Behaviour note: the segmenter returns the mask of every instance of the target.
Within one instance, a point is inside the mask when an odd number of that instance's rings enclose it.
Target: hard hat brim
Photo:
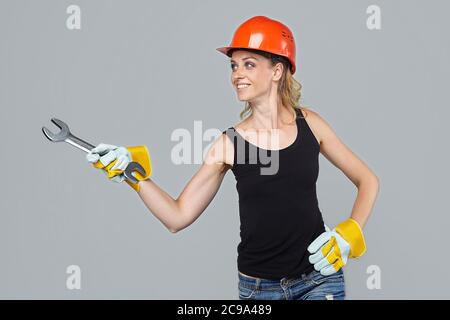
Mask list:
[[[241,49],[245,50],[247,48],[236,47],[228,46],[226,47],[222,47],[215,49],[218,51],[230,57],[229,52],[232,49]]]

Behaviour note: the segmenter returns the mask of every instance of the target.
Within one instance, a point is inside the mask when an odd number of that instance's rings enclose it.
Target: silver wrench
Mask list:
[[[50,141],[55,142],[66,142],[88,153],[92,150],[95,146],[73,135],[70,131],[68,125],[64,122],[60,120],[55,118],[51,118],[51,122],[53,122],[57,127],[61,129],[60,132],[56,133],[56,134],[52,132],[45,127],[41,127],[44,134]],[[138,180],[134,177],[132,173],[136,171],[140,173],[144,177],[146,174],[145,169],[137,162],[130,162],[125,169],[123,173],[125,178],[134,184],[138,184]]]

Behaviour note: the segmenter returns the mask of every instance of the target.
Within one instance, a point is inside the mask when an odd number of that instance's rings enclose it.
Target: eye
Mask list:
[[[250,62],[246,62],[245,65],[248,66],[254,67],[255,66],[254,64]],[[230,66],[233,71],[235,69],[233,68],[237,65],[233,63],[232,62]]]

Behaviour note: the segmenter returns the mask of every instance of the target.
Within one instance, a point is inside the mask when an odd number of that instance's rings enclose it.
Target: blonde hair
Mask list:
[[[274,67],[280,61],[283,65],[283,73],[279,81],[278,90],[278,95],[281,99],[282,105],[286,106],[288,109],[293,111],[294,115],[298,113],[303,116],[300,110],[307,114],[306,108],[308,107],[300,105],[302,84],[294,78],[292,74],[289,60],[287,58],[267,52],[253,49],[246,49],[244,50],[253,52],[269,59]],[[240,113],[240,119],[242,120],[250,116],[252,112],[251,104],[246,100],[244,109]],[[231,50],[230,55],[231,57],[232,52]]]

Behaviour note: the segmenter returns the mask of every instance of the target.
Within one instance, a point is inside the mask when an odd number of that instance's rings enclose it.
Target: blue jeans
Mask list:
[[[315,270],[308,274],[304,274],[297,278],[283,278],[280,280],[275,280],[260,278],[250,278],[238,272],[239,283],[238,284],[240,300],[345,300],[345,288],[344,275],[341,268],[337,273],[325,277]]]

